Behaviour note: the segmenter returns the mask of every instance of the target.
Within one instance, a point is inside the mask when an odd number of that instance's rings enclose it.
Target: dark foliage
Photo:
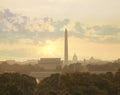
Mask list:
[[[82,73],[78,72],[80,73],[75,72],[77,73],[70,73],[61,75],[59,74],[55,74],[50,77],[46,78],[42,81],[41,82],[38,86],[37,92],[36,95],[120,95],[120,70],[114,74],[112,72],[108,72],[104,74],[98,74]]]
[[[0,95],[34,95],[35,91],[36,83],[35,79],[26,75],[21,75],[17,73],[10,73],[12,74],[8,73],[3,73],[5,74],[1,74],[0,77]]]
[[[118,70],[114,75],[112,72],[108,72],[103,74],[96,74],[75,72],[75,73],[57,74],[51,75],[51,76],[46,78],[39,83],[41,84],[37,84],[35,80],[35,78],[30,77],[30,76],[18,74],[19,73],[5,73],[0,75],[0,95],[120,95],[120,70]]]

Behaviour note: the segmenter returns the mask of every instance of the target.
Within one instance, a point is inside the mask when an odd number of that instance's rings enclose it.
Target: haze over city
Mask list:
[[[69,53],[69,59],[72,59],[73,55],[76,53],[77,57],[78,55],[79,60],[86,58],[90,58],[92,56],[98,59],[111,60],[112,60],[116,59],[120,57],[120,1],[118,0],[82,0],[1,0],[0,7],[0,60],[6,60],[13,59],[23,61],[23,60],[34,59],[38,59],[42,57],[54,57],[58,57],[63,59],[64,55],[64,31],[66,27],[68,31]]]

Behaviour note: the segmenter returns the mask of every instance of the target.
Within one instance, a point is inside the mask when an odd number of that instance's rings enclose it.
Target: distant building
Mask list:
[[[59,68],[62,64],[61,58],[41,58],[38,62],[39,66],[45,69],[46,70],[56,70],[56,68]]]
[[[73,63],[77,63],[78,61],[77,55],[75,54],[74,53],[73,60],[72,59]]]

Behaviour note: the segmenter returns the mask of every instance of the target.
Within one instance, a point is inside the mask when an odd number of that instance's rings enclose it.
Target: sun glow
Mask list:
[[[47,45],[43,47],[43,50],[42,50],[45,55],[52,55],[50,56],[54,55],[55,51],[55,47],[52,45]]]

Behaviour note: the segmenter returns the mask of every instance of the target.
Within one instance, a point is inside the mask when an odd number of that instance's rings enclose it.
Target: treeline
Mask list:
[[[62,75],[58,74],[52,75],[51,77],[47,78],[42,81],[41,82],[38,87],[37,94],[35,95],[120,95],[120,70],[118,71],[114,74],[112,72],[108,72],[104,74],[98,74],[82,73],[70,73]]]
[[[96,64],[89,64],[86,66],[89,72],[94,72],[95,71],[102,72],[100,71],[106,72],[111,71],[112,72],[116,72],[120,67],[120,62],[109,62],[105,64],[98,64],[100,65]]]
[[[83,73],[77,72],[73,73],[57,74],[51,75],[51,76],[44,79],[38,84],[36,83],[36,79],[26,75],[23,75],[16,73],[11,74],[7,73],[3,74],[0,75],[0,95],[120,95],[120,70],[118,70],[114,75],[112,72],[108,72],[103,74],[99,74]]]
[[[65,67],[60,70],[63,72],[69,72],[67,73],[76,72],[87,72],[85,71],[97,73],[106,72],[116,72],[120,67],[120,62],[107,62],[106,64],[102,64],[101,62],[101,64],[97,64],[96,62],[96,64],[92,63],[91,64],[83,65],[80,63],[76,63],[64,66]]]
[[[85,65],[85,63],[75,63],[68,65],[67,65],[63,67],[62,68],[62,63],[60,67],[60,65],[57,66],[56,64],[56,68],[55,68],[51,71],[60,72],[69,72],[67,73],[76,72],[85,72],[83,71],[87,72],[85,71],[98,73],[105,72],[116,72],[120,67],[120,59],[118,60],[117,60],[113,62],[105,62],[104,64],[102,63],[97,64],[99,63],[89,63]],[[25,64],[23,65],[15,63],[16,64],[9,64],[5,61],[3,61],[2,63],[1,61],[0,68],[0,73],[11,72],[17,72],[23,74],[28,74],[28,75],[32,72],[39,72],[50,71],[46,69],[43,68],[45,67],[41,67],[40,64],[35,64],[33,65],[29,64]]]
[[[5,61],[3,61],[0,65],[0,73],[2,73],[9,72],[7,73],[15,72],[23,74],[28,74],[28,75],[32,72],[37,72],[44,71],[44,69],[38,66],[40,65],[36,64],[33,65],[29,64],[23,64],[23,65],[15,63],[16,64],[9,64]]]

